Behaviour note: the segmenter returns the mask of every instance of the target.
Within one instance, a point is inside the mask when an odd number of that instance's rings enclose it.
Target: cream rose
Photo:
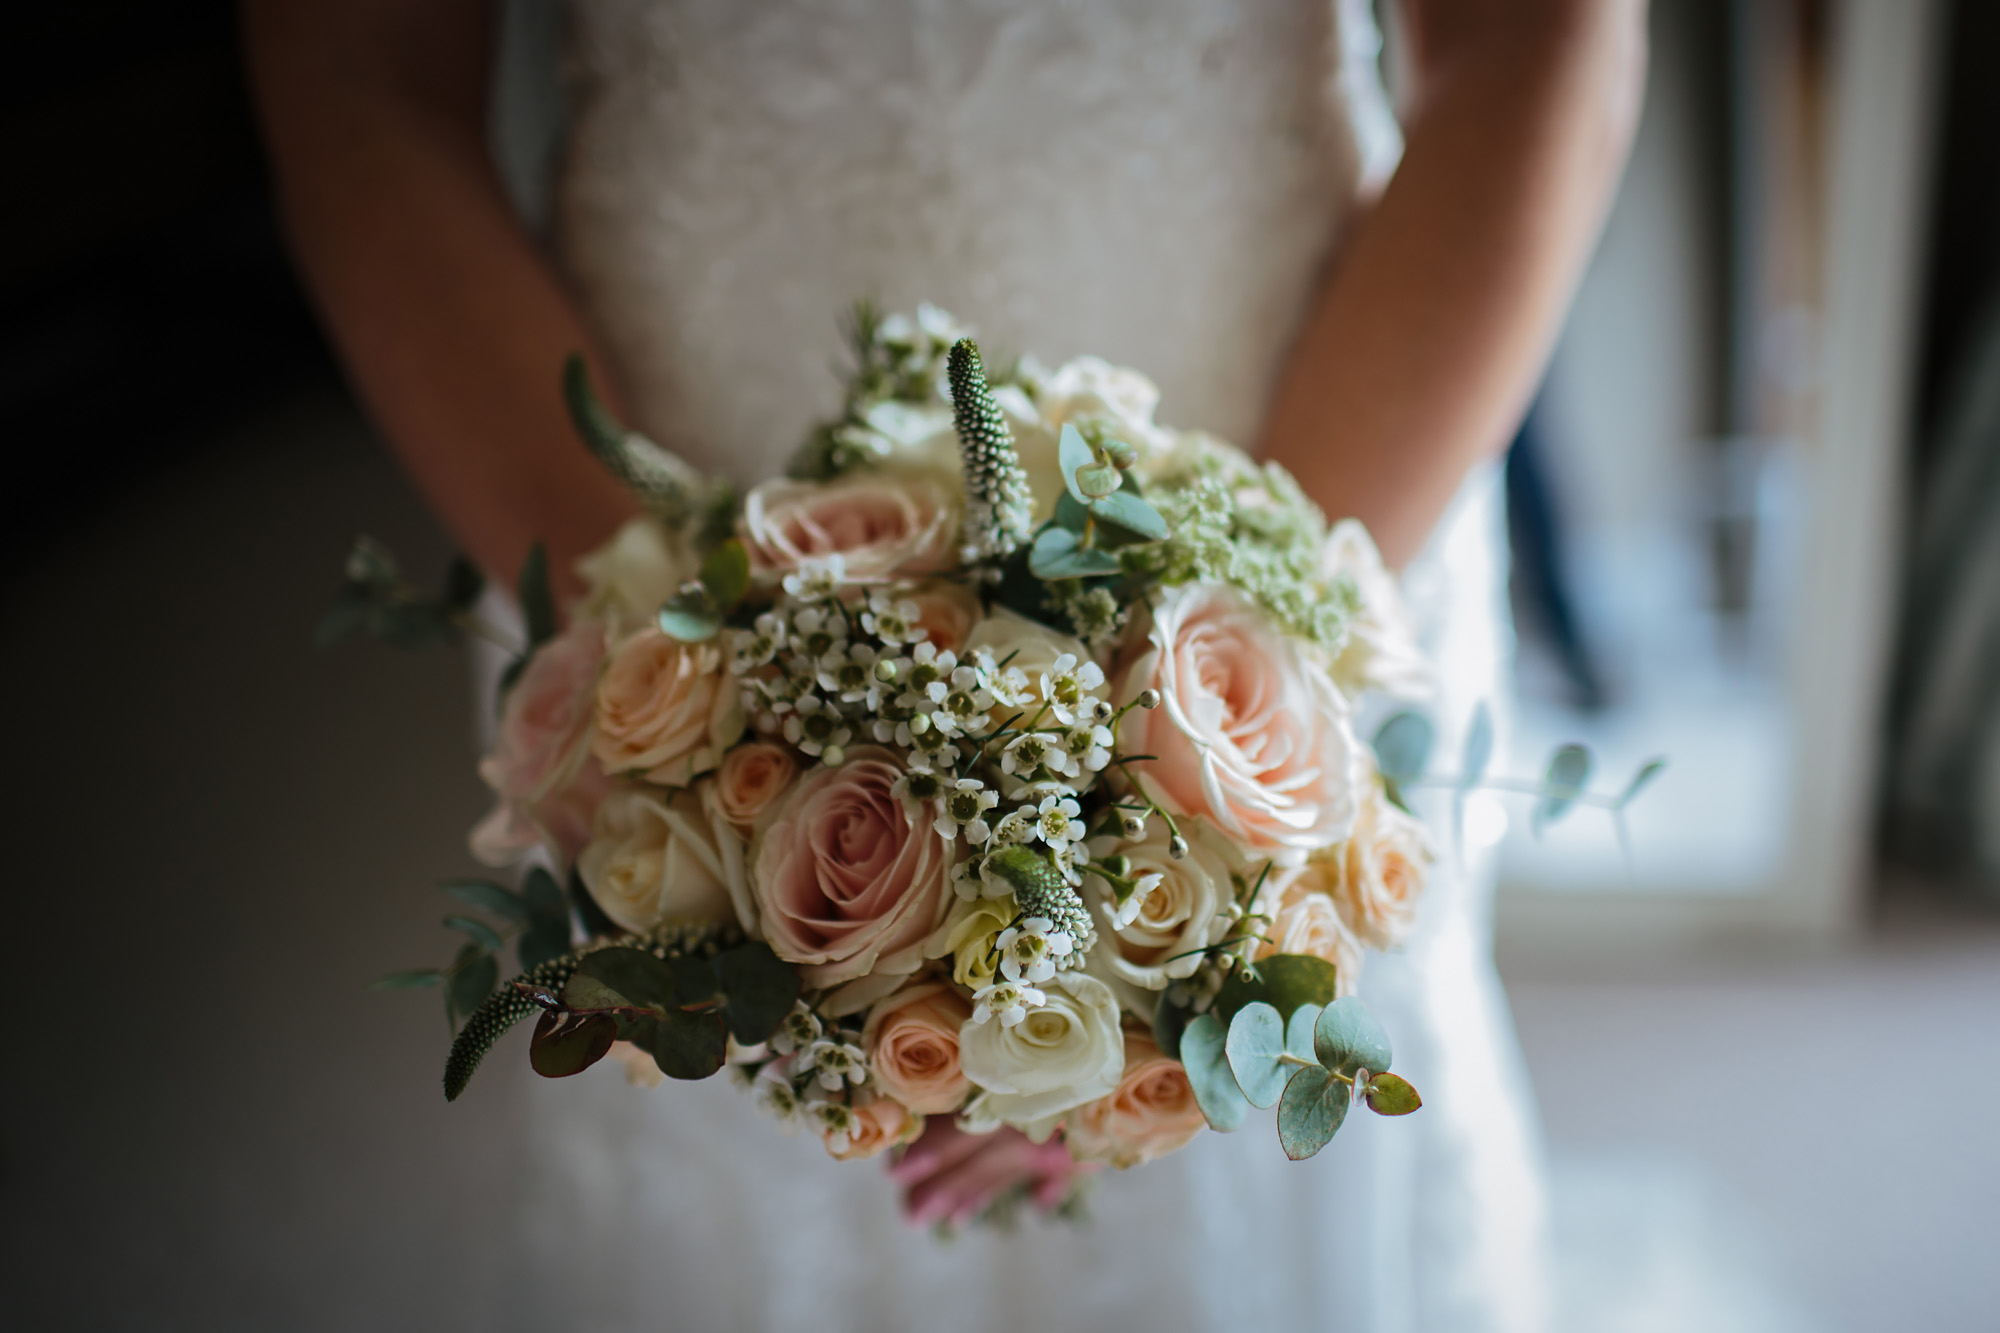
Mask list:
[[[728,747],[741,735],[744,724],[740,687],[726,670],[724,649],[716,642],[685,644],[649,626],[616,647],[597,687],[595,754],[607,770],[618,775],[634,774],[664,786],[685,786],[697,775],[719,766]]]
[[[1195,821],[1183,821],[1183,833],[1189,837],[1189,855],[1177,860],[1169,855],[1170,832],[1163,819],[1150,819],[1144,839],[1129,843],[1107,838],[1092,844],[1094,857],[1120,851],[1131,859],[1131,877],[1159,874],[1160,881],[1141,901],[1137,916],[1123,927],[1115,924],[1113,893],[1100,877],[1086,875],[1083,892],[1110,947],[1100,949],[1102,965],[1120,979],[1152,991],[1164,989],[1172,980],[1192,975],[1202,959],[1192,952],[1227,938],[1232,922],[1226,912],[1235,892],[1232,874],[1246,872],[1249,864],[1230,842]]]
[[[1171,1153],[1189,1142],[1206,1124],[1182,1064],[1164,1055],[1150,1037],[1132,1031],[1125,1034],[1124,1072],[1116,1088],[1106,1096],[1078,1107],[1064,1121],[1064,1134],[1073,1154],[1081,1161],[1104,1161],[1118,1168],[1132,1167]]]
[[[979,624],[983,614],[977,594],[963,584],[945,581],[931,581],[895,593],[896,602],[909,601],[917,606],[917,623],[927,632],[928,640],[940,651],[962,653],[975,626]]]
[[[787,747],[765,741],[752,741],[730,749],[714,778],[715,799],[720,814],[741,832],[747,832],[757,819],[789,786],[799,771],[798,760]]]
[[[1414,923],[1417,904],[1434,858],[1422,824],[1390,803],[1377,787],[1371,783],[1352,833],[1337,857],[1338,874],[1330,891],[1344,921],[1361,941],[1380,950],[1402,943]]]
[[[608,543],[576,561],[576,568],[587,584],[584,613],[607,621],[618,634],[652,623],[661,606],[698,572],[700,562],[683,538],[669,534],[659,522],[646,516],[626,522]]]
[[[734,917],[731,872],[721,839],[734,839],[733,832],[717,829],[705,809],[700,793],[689,790],[667,795],[632,785],[620,785],[598,807],[593,837],[578,858],[577,868],[593,899],[616,924],[640,934],[668,921],[732,921]]]
[[[1395,579],[1386,568],[1370,535],[1360,521],[1346,518],[1332,526],[1322,552],[1321,573],[1329,581],[1349,579],[1359,595],[1360,608],[1349,624],[1349,635],[1331,668],[1335,682],[1352,696],[1370,688],[1407,697],[1427,697],[1436,685],[1431,665],[1418,647],[1416,632]]]
[[[960,1064],[960,1029],[971,1015],[971,1006],[949,986],[934,981],[908,987],[876,1004],[863,1029],[861,1045],[867,1051],[871,1076],[882,1091],[921,1115],[957,1111],[971,1089]]]
[[[1010,899],[981,898],[957,901],[950,910],[949,916],[925,945],[926,958],[952,957],[953,981],[975,991],[993,982],[998,966],[997,937],[1012,924],[1014,914]]]
[[[1066,971],[1042,985],[1047,1003],[1029,1010],[1024,1020],[1010,1028],[995,1020],[966,1024],[961,1031],[961,1064],[967,1078],[983,1091],[965,1109],[966,1126],[976,1132],[1002,1123],[1021,1129],[1037,1142],[1048,1138],[1064,1112],[1114,1091],[1124,1068],[1124,1046],[1118,1004],[1106,984],[1075,971]]]
[[[1274,854],[1281,862],[1294,863],[1345,836],[1354,819],[1361,751],[1351,731],[1348,704],[1303,644],[1278,631],[1260,611],[1224,585],[1183,585],[1161,594],[1145,646],[1124,676],[1125,699],[1157,687],[1164,703],[1153,711],[1135,710],[1125,720],[1124,749],[1158,756],[1138,769],[1151,795],[1177,813],[1206,815],[1224,835],[1253,852]]]
[[[929,819],[913,820],[892,789],[905,770],[893,752],[876,746],[855,746],[839,768],[817,767],[798,779],[758,827],[751,849],[752,879],[764,937],[779,956],[800,965],[809,987],[832,987],[873,972],[909,974],[921,966],[925,941],[941,924],[954,897],[947,881],[953,846],[936,833]]]
[[[890,1148],[912,1142],[923,1129],[923,1118],[898,1102],[887,1098],[878,1098],[863,1105],[852,1107],[844,1129],[837,1132],[830,1128],[822,1130],[823,1142],[831,1156],[842,1161],[862,1160],[873,1157]]]
[[[604,628],[599,622],[580,619],[537,651],[507,697],[492,751],[479,763],[479,775],[499,797],[493,810],[471,834],[473,853],[488,864],[507,864],[538,843],[547,843],[558,858],[567,862],[589,838],[594,810],[609,786],[601,769],[591,759],[592,702],[604,653]]]
[[[755,487],[747,497],[740,526],[754,573],[772,580],[794,569],[804,560],[842,556],[846,577],[859,582],[938,572],[953,565],[960,520],[955,486],[928,473],[861,470],[827,484],[778,478]]]
[[[1292,874],[1271,911],[1271,919],[1265,928],[1266,942],[1258,949],[1258,958],[1278,953],[1307,955],[1323,959],[1335,966],[1337,994],[1344,996],[1355,992],[1363,963],[1362,945],[1344,921],[1327,887],[1339,882],[1338,862],[1316,859]]]

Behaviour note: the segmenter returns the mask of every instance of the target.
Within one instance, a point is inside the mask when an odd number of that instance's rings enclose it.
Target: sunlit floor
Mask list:
[[[1,660],[12,753],[38,756],[15,805],[9,922],[19,940],[10,977],[25,1005],[0,1068],[0,1327],[362,1328],[522,1326],[504,1260],[527,1071],[447,1109],[434,1091],[442,1018],[423,1022],[419,998],[363,992],[368,977],[430,961],[443,943],[431,880],[464,870],[461,837],[484,803],[468,764],[471,720],[463,670],[447,653],[410,658],[368,647],[317,655],[309,631],[354,528],[371,527],[423,569],[441,568],[444,544],[342,399],[330,392],[237,431],[12,572]],[[1506,969],[1553,1149],[1568,1333],[1842,1333],[1893,1329],[1973,1330],[2000,1326],[2000,1267],[1990,1260],[1999,1198],[2000,924],[1902,908],[1864,948],[1805,956],[1619,957]]]

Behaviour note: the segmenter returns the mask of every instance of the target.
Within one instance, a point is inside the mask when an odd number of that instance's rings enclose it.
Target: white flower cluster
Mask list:
[[[851,1130],[852,1109],[840,1097],[870,1081],[867,1057],[850,1032],[827,1028],[807,1005],[799,1001],[765,1046],[770,1055],[778,1057],[765,1064],[756,1079],[757,1098],[764,1109],[789,1127],[804,1122],[836,1135]]]

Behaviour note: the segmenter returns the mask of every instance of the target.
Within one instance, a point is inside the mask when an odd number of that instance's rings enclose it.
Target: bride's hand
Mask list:
[[[1645,0],[1408,0],[1402,10],[1409,68],[1403,158],[1379,200],[1350,226],[1287,363],[1266,424],[1264,451],[1289,468],[1332,517],[1358,516],[1368,524],[1392,564],[1413,557],[1471,466],[1505,447],[1528,403],[1609,205],[1637,119],[1644,69]]]

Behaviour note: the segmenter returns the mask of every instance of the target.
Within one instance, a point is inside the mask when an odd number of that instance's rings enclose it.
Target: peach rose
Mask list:
[[[725,840],[735,838],[733,831],[716,829],[699,791],[685,790],[670,795],[636,785],[621,785],[600,803],[594,825],[594,837],[577,858],[577,869],[593,899],[614,922],[632,932],[646,932],[666,921],[733,921],[736,915],[731,880],[740,873],[725,851]]]
[[[920,1114],[939,1114],[958,1110],[971,1088],[960,1066],[958,1032],[971,1015],[971,1006],[950,987],[940,982],[916,984],[880,1002],[871,1012],[864,1026],[861,1045],[869,1052],[869,1063],[874,1079],[884,1092]]]
[[[905,770],[892,751],[871,745],[850,748],[846,762],[836,768],[818,766],[797,780],[759,826],[750,851],[753,888],[766,941],[780,957],[800,965],[807,987],[832,987],[873,972],[908,973],[920,967],[925,939],[941,924],[954,897],[947,880],[953,845],[938,835],[929,820],[913,820],[891,789]]]
[[[961,654],[975,626],[980,623],[983,613],[978,596],[966,585],[944,581],[930,581],[895,594],[897,601],[910,601],[918,607],[916,622],[927,631],[929,640],[940,650]]]
[[[1136,710],[1126,717],[1126,749],[1158,756],[1138,769],[1152,795],[1177,813],[1204,815],[1245,848],[1294,864],[1345,836],[1354,819],[1361,750],[1351,731],[1348,705],[1322,667],[1308,659],[1306,646],[1279,631],[1260,611],[1223,585],[1185,585],[1167,590],[1159,599],[1145,646],[1125,674],[1125,698],[1156,687],[1164,702],[1153,711]]]
[[[599,623],[581,619],[537,651],[507,697],[493,748],[479,765],[479,775],[500,797],[492,813],[475,828],[470,841],[475,855],[489,864],[504,864],[543,841],[565,862],[588,840],[595,807],[609,786],[602,771],[591,759],[592,702],[604,653],[604,630]]]
[[[598,687],[594,752],[606,769],[615,774],[633,774],[666,786],[686,786],[695,775],[715,768],[744,728],[739,685],[726,671],[724,650],[716,641],[688,644],[649,627],[628,638],[614,650]]]
[[[1343,920],[1361,941],[1381,950],[1401,943],[1414,923],[1417,903],[1434,857],[1421,824],[1389,802],[1371,783],[1350,836],[1339,855],[1331,893]]]
[[[1311,955],[1335,965],[1337,992],[1343,996],[1355,992],[1363,960],[1362,944],[1346,924],[1328,888],[1339,883],[1338,861],[1315,859],[1295,874],[1279,897],[1266,932],[1266,943],[1259,947],[1258,958],[1278,953]]]
[[[899,575],[928,574],[951,566],[960,522],[953,490],[932,474],[863,471],[826,484],[779,478],[754,487],[746,499],[741,528],[754,573],[771,580],[807,561],[841,555],[849,580],[876,581]]]
[[[841,1129],[822,1128],[822,1137],[827,1150],[836,1160],[847,1161],[871,1158],[889,1148],[912,1142],[921,1132],[925,1121],[899,1102],[888,1098],[878,1098],[863,1105],[852,1107]]]
[[[1149,1036],[1129,1031],[1125,1034],[1125,1071],[1117,1087],[1108,1095],[1078,1108],[1069,1115],[1063,1128],[1072,1152],[1080,1160],[1106,1162],[1120,1168],[1138,1165],[1173,1152],[1191,1140],[1206,1125],[1182,1063],[1163,1054]]]
[[[797,774],[799,765],[792,752],[784,747],[767,741],[754,741],[732,748],[724,759],[714,781],[717,805],[723,817],[741,831],[746,832],[759,816],[787,789]]]

